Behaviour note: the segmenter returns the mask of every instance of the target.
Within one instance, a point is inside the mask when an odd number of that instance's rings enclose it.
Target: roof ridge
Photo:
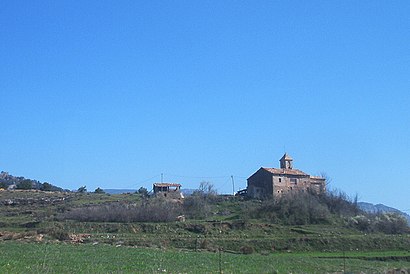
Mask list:
[[[277,168],[271,168],[261,167],[264,169],[269,172],[273,174],[285,174],[302,175],[306,175],[310,176],[310,175],[306,173],[301,170],[297,169],[293,169]]]

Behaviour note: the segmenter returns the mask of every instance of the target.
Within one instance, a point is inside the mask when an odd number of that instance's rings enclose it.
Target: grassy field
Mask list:
[[[253,254],[247,255],[222,252],[198,252],[182,250],[165,250],[146,248],[135,248],[119,246],[85,244],[81,245],[50,243],[20,243],[11,241],[0,243],[0,273],[140,273],[217,273],[221,272],[226,273],[304,273],[347,272],[381,273],[395,268],[410,269],[410,252],[400,251],[359,253],[359,252],[337,253],[280,253],[263,255],[259,254]]]
[[[215,206],[215,211],[231,212],[225,216],[216,214],[204,220],[189,220],[185,222],[149,223],[82,222],[70,220],[62,220],[57,217],[62,213],[74,208],[85,206],[117,202],[130,203],[137,201],[141,197],[133,194],[114,195],[94,194],[58,193],[23,191],[2,191],[0,195],[0,240],[49,241],[57,240],[66,242],[99,243],[138,247],[198,249],[212,251],[222,248],[227,251],[238,252],[245,248],[251,247],[256,253],[277,252],[318,251],[325,252],[348,251],[369,251],[410,250],[410,234],[394,235],[389,235],[378,233],[367,234],[340,224],[303,225],[299,226],[281,225],[263,222],[259,220],[245,220],[234,218],[240,213],[241,207],[240,201],[232,200],[222,201]]]
[[[161,273],[165,272],[178,273],[275,273],[301,273],[348,272],[381,273],[394,268],[410,269],[410,234],[402,234],[364,233],[339,222],[316,225],[282,225],[239,218],[244,203],[235,199],[222,200],[213,207],[212,212],[229,212],[229,214],[214,214],[202,220],[189,219],[185,222],[84,222],[59,218],[65,212],[86,206],[116,203],[133,203],[141,199],[140,195],[130,194],[117,195],[37,192],[33,191],[2,191],[0,195],[0,273]]]

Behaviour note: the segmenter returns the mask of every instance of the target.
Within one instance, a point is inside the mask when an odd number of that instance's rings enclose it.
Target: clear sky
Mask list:
[[[358,194],[360,200],[392,206],[409,211],[410,148],[410,1],[172,1],[34,1],[2,0],[0,4],[0,170],[72,189],[86,185],[89,191],[98,188],[148,188],[164,174],[164,181],[179,182],[186,188],[196,188],[202,180],[211,181],[222,194],[232,192],[230,176],[234,176],[236,189],[246,187],[246,178],[261,167],[278,167],[279,160],[285,151],[293,157],[295,167],[313,175],[325,172],[332,180],[331,187],[341,189],[351,195]]]

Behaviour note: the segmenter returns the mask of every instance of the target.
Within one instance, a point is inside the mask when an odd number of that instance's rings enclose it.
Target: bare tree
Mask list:
[[[320,175],[319,176],[325,179],[326,183],[326,187],[331,184],[333,180],[332,179],[326,172],[320,172]]]
[[[199,186],[198,191],[200,194],[209,196],[213,196],[217,195],[217,191],[214,186],[211,182],[203,181],[202,181]]]

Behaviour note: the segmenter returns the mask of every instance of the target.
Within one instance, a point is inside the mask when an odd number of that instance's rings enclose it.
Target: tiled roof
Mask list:
[[[313,179],[320,180],[325,180],[325,178],[318,176],[309,176]]]
[[[265,170],[273,174],[282,175],[282,174],[289,175],[296,175],[305,176],[309,176],[309,175],[300,170],[296,169],[287,169],[269,168],[262,168]]]
[[[157,187],[181,187],[181,184],[173,183],[154,183],[153,185]]]

